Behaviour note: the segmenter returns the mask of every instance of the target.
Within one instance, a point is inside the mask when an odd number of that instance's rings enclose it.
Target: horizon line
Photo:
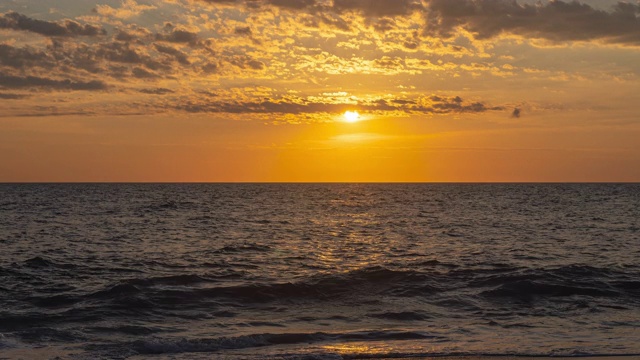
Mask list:
[[[53,185],[58,184],[106,184],[184,184],[200,184],[204,185],[209,184],[215,185],[216,184],[230,185],[235,184],[334,184],[640,184],[640,181],[209,181],[211,182],[203,181],[0,181],[0,185],[18,185],[22,184],[27,185],[31,184],[35,185],[40,184],[44,185],[49,184]]]

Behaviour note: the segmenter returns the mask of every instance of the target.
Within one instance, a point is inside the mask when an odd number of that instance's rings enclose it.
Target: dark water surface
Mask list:
[[[0,358],[55,357],[74,359],[114,358],[239,359],[343,359],[390,356],[399,357],[460,354],[477,355],[640,355],[640,185],[626,184],[70,184],[0,184]]]

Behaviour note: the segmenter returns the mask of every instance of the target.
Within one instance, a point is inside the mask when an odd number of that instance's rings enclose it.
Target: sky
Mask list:
[[[640,2],[602,0],[558,1],[489,0],[87,0],[5,0],[0,3],[0,182],[636,182],[640,181]]]

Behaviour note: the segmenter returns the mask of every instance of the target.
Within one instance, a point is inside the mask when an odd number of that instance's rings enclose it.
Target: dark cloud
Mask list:
[[[317,18],[318,22],[316,24],[322,23],[334,26],[339,29],[345,30],[349,28],[345,23],[336,19],[335,15],[341,15],[347,12],[355,12],[371,18],[382,17],[393,17],[397,16],[408,15],[415,11],[423,8],[422,4],[420,0],[333,0],[333,3],[328,4],[320,0],[197,0],[197,1],[214,5],[241,5],[249,9],[265,9],[267,5],[274,6],[282,9],[301,12],[303,11]],[[394,25],[388,21],[384,21],[377,26],[382,29]]]
[[[428,35],[450,37],[459,26],[471,32],[479,39],[486,39],[505,33],[515,34],[531,38],[540,38],[555,41],[580,41],[599,40],[610,43],[640,44],[640,5],[619,2],[610,13],[576,1],[568,2],[558,0],[536,5],[522,4],[512,0],[429,0],[427,10],[428,25],[424,32]]]
[[[200,1],[213,4],[235,4],[240,3],[243,1],[239,0],[200,0]]]
[[[17,48],[7,44],[0,44],[0,65],[2,65],[18,69],[22,69],[37,66],[47,68],[55,67],[55,59],[52,59],[50,55],[44,52],[29,47]]]
[[[420,99],[408,100],[403,99],[364,101],[355,105],[336,102],[326,102],[296,97],[287,97],[268,99],[261,101],[225,101],[211,102],[209,98],[198,101],[191,100],[177,106],[175,108],[189,112],[250,113],[297,114],[328,113],[342,113],[348,110],[356,110],[368,112],[385,112],[398,111],[406,113],[439,114],[464,113],[479,113],[490,111],[503,110],[503,107],[491,107],[479,102],[466,103],[459,97],[443,97],[433,96]]]
[[[149,30],[143,27],[134,24],[130,24],[123,28],[119,28],[115,31],[114,40],[132,43],[143,44],[153,40],[153,33]]]
[[[258,60],[253,59],[248,61],[247,60],[246,65],[250,68],[256,70],[263,70],[266,66],[263,62]]]
[[[25,46],[20,48],[5,44],[0,44],[0,72],[13,73],[13,69],[18,70],[22,76],[42,74],[42,70],[50,72],[57,77],[78,77],[85,71],[92,76],[101,74],[121,79],[131,75],[138,78],[170,78],[182,68],[186,69],[191,67],[189,55],[169,45],[155,44],[132,45],[128,43],[116,41],[91,44],[54,41],[41,50]]]
[[[489,107],[481,102],[476,102],[466,103],[460,96],[452,97],[432,96],[421,100],[415,105],[411,105],[407,107],[410,111],[417,112],[438,114],[461,113],[480,113],[488,111],[495,111],[504,110],[504,107]]]
[[[263,70],[267,67],[265,63],[259,60],[243,55],[233,55],[226,59],[230,64],[235,66],[241,69],[258,70]],[[215,64],[216,67],[212,70],[217,70],[218,64]]]
[[[190,41],[196,38],[194,33],[185,35],[173,30],[165,32],[166,38],[177,42],[157,41],[152,33],[145,29],[132,26],[125,31],[116,31],[111,39],[105,38],[85,40],[81,39],[70,40],[53,37],[48,44],[42,44],[39,49],[27,44],[20,47],[11,44],[0,44],[0,73],[5,75],[5,80],[13,81],[12,86],[18,86],[27,88],[29,83],[35,88],[78,89],[82,87],[82,82],[73,83],[37,81],[46,72],[46,78],[55,79],[113,78],[126,82],[127,78],[136,79],[175,79],[176,74],[198,72],[216,73],[223,64],[228,62],[223,59],[213,60],[206,55],[213,54],[206,39],[199,42],[196,50],[189,44],[180,43],[180,41]],[[242,68],[260,70],[266,67],[261,61],[245,57],[242,61]],[[6,78],[8,74],[18,76],[25,81],[19,81],[15,78]]]
[[[105,90],[108,88],[107,84],[101,81],[94,80],[86,82],[80,81],[74,81],[67,79],[61,80],[32,76],[25,76],[25,77],[9,75],[0,73],[0,87],[16,89],[25,88],[37,88],[61,90],[84,90],[88,91]]]
[[[356,11],[361,13],[366,16],[380,17],[385,16],[391,16],[408,15],[414,11],[422,8],[421,2],[416,0],[334,0],[333,6],[333,10],[338,12],[349,11]]]
[[[312,7],[316,5],[316,0],[267,0],[272,5],[285,8],[294,9],[298,10]]]
[[[394,19],[386,17],[383,17],[372,23],[372,25],[376,31],[381,32],[381,33],[389,31],[395,28],[396,27],[396,23]]]
[[[515,108],[512,113],[512,117],[515,118],[520,118],[521,114],[521,110],[519,108]]]
[[[403,45],[406,49],[413,50],[417,49],[419,45],[420,44],[416,41],[407,41],[403,43]]]
[[[189,60],[188,59],[188,55],[185,53],[179,50],[169,46],[159,45],[161,44],[155,44],[155,47],[158,52],[170,55],[178,62],[181,64],[185,65],[189,65],[191,64]]]
[[[107,43],[99,44],[95,52],[97,56],[106,60],[113,62],[135,64],[139,64],[144,62],[145,56],[139,53],[135,48],[128,44],[117,42]]]
[[[229,5],[242,4],[248,8],[253,9],[257,9],[262,7],[266,4],[287,9],[300,10],[316,6],[317,2],[316,0],[199,0],[199,1],[207,3],[214,5]]]
[[[143,89],[137,90],[141,93],[153,95],[163,95],[175,93],[173,90],[165,88],[153,88],[151,89]]]
[[[135,67],[132,71],[132,75],[137,78],[144,79],[153,79],[161,77],[156,74],[145,69],[139,67]]]
[[[137,36],[135,34],[129,33],[130,32],[119,30],[115,37],[115,40],[126,42],[131,42],[137,40]]]
[[[214,62],[210,62],[205,64],[201,67],[201,70],[206,73],[211,74],[218,72],[220,65]]]
[[[404,67],[404,59],[397,57],[382,56],[384,57],[374,60],[374,64],[378,67],[388,69],[395,69]]]
[[[81,24],[72,20],[66,20],[59,22],[52,22],[34,19],[28,17],[24,15],[14,12],[10,12],[0,16],[0,28],[17,30],[34,32],[45,36],[56,37],[91,36],[105,35],[107,33],[104,29],[88,24]]]
[[[21,94],[5,93],[0,93],[0,99],[9,100],[13,100],[22,99],[27,97],[29,96]]]
[[[84,110],[76,111],[62,111],[55,107],[35,107],[28,112],[12,114],[11,117],[47,117],[70,116],[86,116],[95,115],[95,112],[91,111],[82,111]],[[1,113],[0,117],[4,117]]]
[[[238,35],[246,36],[250,36],[252,35],[252,31],[250,27],[248,26],[244,27],[236,27],[234,31],[235,34]]]
[[[351,30],[352,26],[342,15],[348,12],[354,12],[366,17],[365,22],[379,32],[384,32],[395,28],[397,17],[408,16],[418,11],[426,18],[427,24],[421,35],[448,38],[454,36],[459,27],[472,33],[479,39],[488,39],[503,34],[514,34],[529,38],[544,39],[554,41],[590,41],[595,40],[611,43],[634,45],[640,45],[640,4],[619,1],[609,12],[578,1],[554,0],[533,4],[515,0],[336,0],[327,3],[319,0],[195,0],[203,3],[242,6],[249,9],[263,9],[267,5],[305,13],[309,16],[299,20],[306,26],[317,27],[321,24],[329,25],[339,30]],[[405,48],[415,50],[418,46],[418,40],[406,40]]]
[[[174,29],[165,34],[156,34],[156,40],[174,43],[183,44],[197,45],[199,42],[198,34],[190,31],[177,29]]]
[[[172,69],[171,64],[162,62],[161,59],[157,59],[138,50],[133,46],[127,43],[119,42],[113,42],[109,43],[103,43],[96,46],[97,49],[92,51],[96,58],[105,60],[111,62],[138,65],[142,65],[151,70],[158,71],[158,70],[167,71],[171,71]]]

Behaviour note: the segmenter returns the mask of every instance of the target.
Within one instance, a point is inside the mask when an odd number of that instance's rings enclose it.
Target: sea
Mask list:
[[[0,359],[264,359],[313,360],[515,356],[533,357],[638,356],[640,352],[640,184],[329,184],[0,184]]]

